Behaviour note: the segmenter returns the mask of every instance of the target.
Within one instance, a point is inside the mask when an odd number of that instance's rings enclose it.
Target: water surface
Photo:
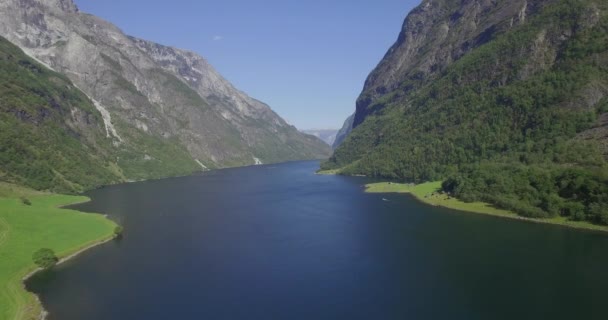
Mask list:
[[[92,202],[77,206],[80,210],[105,213],[125,227],[124,238],[87,252],[50,273],[34,278],[27,286],[39,294],[52,320],[193,319],[605,319],[608,300],[608,237],[602,234],[464,213],[424,205],[405,195],[366,194],[362,192],[363,178],[313,175],[318,162],[298,162],[284,164],[223,170],[187,177],[115,186],[89,192]]]

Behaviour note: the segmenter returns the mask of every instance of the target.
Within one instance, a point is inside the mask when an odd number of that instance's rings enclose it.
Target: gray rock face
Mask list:
[[[338,130],[332,129],[313,129],[309,130],[302,130],[302,132],[307,134],[312,135],[320,139],[330,146],[334,143]]]
[[[402,30],[396,42],[366,80],[363,91],[357,102],[356,114],[353,126],[357,127],[370,114],[383,107],[383,97],[397,94],[404,95],[422,85],[473,49],[491,40],[493,36],[524,23],[527,16],[536,12],[550,0],[512,0],[508,1],[482,0],[453,1],[449,0],[424,0],[420,5],[409,13],[403,25]],[[396,96],[389,99],[395,100]]]
[[[53,69],[66,75],[95,102],[97,108],[103,116],[108,138],[113,140],[116,148],[128,150],[144,160],[156,158],[151,152],[163,150],[165,146],[178,144],[187,150],[191,157],[189,161],[211,168],[302,159],[325,158],[331,150],[320,140],[300,133],[282,119],[265,104],[250,97],[237,89],[225,79],[203,58],[192,52],[173,48],[128,36],[112,24],[92,15],[81,13],[71,0],[4,0],[0,5],[0,33],[31,56]]]
[[[353,114],[347,118],[344,123],[342,128],[337,132],[335,140],[332,145],[332,148],[335,149],[339,147],[340,145],[352,130],[355,116],[355,114]]]
[[[486,0],[456,1],[444,0],[424,0],[421,4],[409,13],[403,25],[402,30],[397,40],[378,65],[367,78],[362,92],[357,101],[355,114],[347,119],[333,146],[334,149],[338,147],[354,127],[362,123],[367,116],[383,108],[388,100],[395,100],[431,80],[436,75],[441,73],[448,66],[468,52],[492,39],[493,35],[503,32],[524,22],[527,16],[537,11],[550,0],[529,1],[525,0],[504,1]],[[488,14],[493,12],[499,14]]]

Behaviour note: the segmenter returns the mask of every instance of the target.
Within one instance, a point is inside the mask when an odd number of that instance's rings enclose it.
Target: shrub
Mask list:
[[[114,233],[115,237],[122,237],[124,230],[125,229],[121,226],[117,225],[114,229]]]
[[[46,248],[42,248],[34,253],[32,258],[33,258],[34,263],[41,268],[46,270],[50,269],[56,265],[59,260],[58,259],[55,254],[53,250]]]

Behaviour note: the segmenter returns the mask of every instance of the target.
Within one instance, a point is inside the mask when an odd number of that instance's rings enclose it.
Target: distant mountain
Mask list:
[[[407,16],[398,39],[368,78],[357,102],[352,131],[323,166],[324,169],[342,168],[343,173],[413,181],[444,180],[444,190],[465,201],[483,200],[530,217],[564,216],[568,218],[608,224],[608,38],[608,2],[603,0],[470,0],[425,0]]]
[[[92,15],[81,13],[71,0],[5,0],[0,3],[0,34],[24,50],[26,54],[40,62],[34,67],[66,76],[58,77],[74,92],[79,90],[86,94],[82,100],[94,106],[93,110],[67,101],[64,94],[56,95],[37,106],[50,105],[61,111],[62,117],[74,107],[87,109],[100,122],[105,135],[87,132],[97,128],[97,122],[93,122],[94,128],[81,126],[79,136],[88,136],[91,145],[102,149],[91,149],[92,155],[113,171],[113,176],[93,180],[97,181],[134,180],[186,174],[197,170],[293,160],[326,158],[332,150],[319,139],[301,133],[282,119],[265,104],[238,90],[218,73],[203,58],[192,52],[169,47],[128,36],[112,24]],[[52,188],[53,181],[66,180],[66,185],[81,185],[78,178],[68,179],[51,165],[50,170],[57,175],[41,187]],[[15,67],[10,60],[4,68]],[[0,162],[0,172],[8,169]],[[24,118],[20,120],[12,126],[23,124]],[[23,158],[23,166],[29,165]],[[30,94],[39,94],[35,89]]]
[[[312,135],[320,139],[330,146],[334,143],[338,130],[334,129],[313,129],[309,130],[301,130],[302,132],[307,134]]]
[[[337,132],[335,140],[332,145],[332,148],[335,149],[339,147],[340,145],[348,135],[352,131],[355,115],[354,113],[346,119],[341,129]]]

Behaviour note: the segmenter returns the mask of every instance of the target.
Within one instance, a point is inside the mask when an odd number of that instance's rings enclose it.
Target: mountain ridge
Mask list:
[[[336,136],[338,132],[338,130],[334,129],[308,129],[306,130],[301,130],[301,132],[318,137],[319,138],[323,141],[330,146],[332,146],[336,138]]]
[[[445,0],[425,0],[407,16],[399,38],[368,78],[357,104],[353,130],[322,167],[326,169],[340,169],[344,174],[357,174],[416,182],[442,180],[444,191],[465,201],[484,201],[529,217],[565,216],[571,219],[608,224],[608,164],[608,128],[606,120],[608,109],[608,13],[606,2],[590,0],[500,1],[478,0],[465,1]]]
[[[126,35],[116,26],[91,14],[81,13],[72,0],[8,0],[0,4],[0,32],[32,57],[52,69],[67,76],[75,86],[88,95],[102,116],[107,132],[106,136],[114,145],[117,165],[129,181],[193,172],[192,168],[207,169],[294,160],[317,159],[329,156],[330,149],[318,139],[300,133],[281,118],[267,105],[243,93],[226,80],[201,56],[191,51],[174,48]],[[167,164],[173,160],[165,152],[176,147],[187,150],[172,155],[188,165],[178,172],[166,169]]]

